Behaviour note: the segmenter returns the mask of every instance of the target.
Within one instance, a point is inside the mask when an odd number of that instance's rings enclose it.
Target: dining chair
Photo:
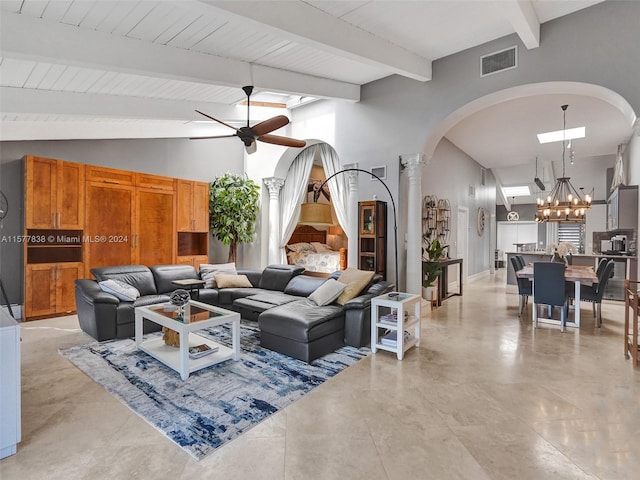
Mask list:
[[[600,328],[602,323],[601,314],[601,304],[605,288],[609,280],[613,275],[615,264],[614,260],[608,260],[598,276],[598,283],[594,284],[590,286],[586,285],[582,285],[580,291],[580,301],[586,301],[592,303],[594,317],[596,317],[597,325]],[[575,298],[575,291],[569,293],[570,298]]]
[[[565,256],[565,258],[567,265],[572,265],[572,254],[571,252],[567,252]]]
[[[601,258],[596,269],[596,276],[598,276],[598,278],[607,264],[609,260],[610,259],[605,258]]]
[[[534,328],[537,328],[538,320],[538,305],[548,305],[549,317],[551,319],[553,307],[561,307],[561,332],[565,331],[568,308],[568,298],[565,286],[565,267],[564,263],[552,262],[533,262],[533,322]]]
[[[519,305],[518,316],[521,317],[524,310],[528,302],[528,298],[532,295],[532,284],[531,280],[524,278],[520,278],[516,277],[518,287],[519,301]],[[514,269],[514,273],[521,269],[525,266],[520,264],[516,256],[511,257],[511,262]]]
[[[524,256],[520,255],[514,255],[513,259],[514,258],[517,260],[519,268],[517,269],[521,269],[525,267],[526,263]]]

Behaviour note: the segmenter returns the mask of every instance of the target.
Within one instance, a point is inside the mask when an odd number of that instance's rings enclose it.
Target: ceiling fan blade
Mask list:
[[[290,147],[300,148],[305,146],[306,142],[301,140],[293,139],[293,138],[274,135],[267,134],[267,135],[258,136],[258,140],[267,143]]]
[[[228,127],[232,129],[237,131],[238,129],[228,124],[209,115],[198,110],[194,110],[198,113],[212,120]]]
[[[245,146],[245,147],[247,154],[252,154],[256,152],[257,150],[257,144],[255,141],[250,144],[251,145]]]
[[[267,134],[284,126],[289,123],[289,119],[285,115],[280,115],[266,120],[259,123],[255,125],[251,128],[256,136],[261,136]]]
[[[228,135],[213,136],[193,137],[189,137],[190,140],[205,139],[227,138],[233,137],[237,137],[237,134],[232,134]]]

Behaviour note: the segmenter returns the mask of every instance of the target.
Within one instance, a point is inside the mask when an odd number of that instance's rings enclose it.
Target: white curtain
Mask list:
[[[340,174],[332,178],[328,183],[331,198],[331,202],[337,217],[338,222],[342,228],[344,232],[349,232],[348,203],[348,179],[346,174]],[[327,178],[334,174],[342,169],[338,156],[334,149],[329,144],[319,144],[321,158],[324,170]]]
[[[285,247],[295,228],[300,214],[301,204],[306,196],[308,182],[316,151],[316,146],[312,146],[302,151],[293,162],[288,171],[284,185],[280,192],[280,217],[281,223],[279,247],[280,247],[280,262],[286,265],[287,261]]]

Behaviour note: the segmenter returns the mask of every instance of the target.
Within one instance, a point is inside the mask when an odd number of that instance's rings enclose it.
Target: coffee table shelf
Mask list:
[[[135,308],[135,338],[136,346],[159,361],[180,373],[182,380],[186,380],[190,373],[231,359],[235,360],[239,359],[240,343],[240,314],[196,301],[191,300],[186,307],[186,312],[183,319],[176,318],[176,313],[164,310],[165,303],[140,307]],[[167,346],[161,337],[152,338],[145,340],[143,334],[143,321],[146,319],[180,333],[180,347]],[[227,347],[193,332],[223,324],[230,324],[232,336],[232,348]],[[212,347],[218,347],[218,351],[212,353],[196,359],[190,359],[188,350],[190,346],[196,346],[204,343]]]

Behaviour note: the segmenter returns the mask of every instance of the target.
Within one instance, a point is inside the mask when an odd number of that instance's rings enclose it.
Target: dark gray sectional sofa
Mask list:
[[[306,298],[328,279],[303,275],[304,268],[290,265],[271,265],[262,270],[238,269],[238,274],[246,275],[253,287],[211,288],[199,288],[199,301],[239,312],[243,319],[258,322],[262,346],[308,362],[333,351],[345,344],[361,348],[370,342],[370,299],[393,290],[394,285],[376,275],[360,295],[342,305],[335,303],[320,307]],[[91,269],[95,279],[76,279],[75,290],[77,312],[81,329],[99,341],[117,338],[126,338],[134,336],[134,307],[169,301],[169,294],[178,288],[170,282],[180,279],[200,279],[194,267],[187,265],[163,265],[148,267],[141,265],[127,265]],[[101,290],[98,282],[109,279],[120,280],[139,289],[141,296],[132,302],[124,301]],[[145,333],[161,329],[159,325],[145,321],[144,329]],[[336,272],[328,278],[339,278],[342,272]]]

